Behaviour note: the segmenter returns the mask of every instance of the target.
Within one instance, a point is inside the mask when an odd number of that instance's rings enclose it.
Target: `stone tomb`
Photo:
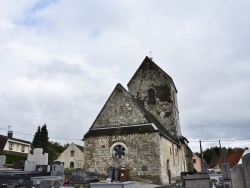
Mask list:
[[[48,153],[44,153],[43,155],[43,149],[41,148],[35,148],[33,152],[33,156],[32,154],[28,154],[27,159],[30,161],[32,161],[36,163],[36,165],[48,165]]]
[[[36,163],[33,161],[26,160],[24,166],[24,171],[32,172],[36,171]]]
[[[52,164],[52,168],[51,175],[54,176],[60,176],[64,175],[64,166],[56,164],[54,164],[53,166]]]
[[[0,167],[3,167],[5,164],[6,160],[6,156],[2,155],[0,155]]]
[[[122,188],[120,187],[127,188],[136,188],[136,185],[134,181],[126,181],[128,182],[124,182],[108,183],[104,182],[94,183],[90,183],[90,188]]]
[[[50,170],[48,164],[48,153],[44,153],[43,155],[43,149],[41,148],[35,148],[33,151],[33,156],[32,154],[28,154],[27,159],[25,162],[28,161],[32,162],[35,164],[35,168],[34,171],[47,172]],[[33,165],[32,165],[28,162],[27,163],[27,164],[32,166],[32,168],[24,168],[28,171],[34,170],[33,169]]]
[[[83,170],[77,170],[72,172],[72,176],[70,177],[70,181],[76,183],[81,183],[94,182],[98,181],[98,178],[96,174],[92,172],[88,172]]]

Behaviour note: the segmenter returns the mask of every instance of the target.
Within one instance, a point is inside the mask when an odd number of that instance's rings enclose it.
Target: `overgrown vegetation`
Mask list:
[[[15,161],[22,160],[24,161],[28,158],[23,156],[11,155],[13,154],[0,153],[0,155],[5,155],[6,157],[6,164],[13,164]]]

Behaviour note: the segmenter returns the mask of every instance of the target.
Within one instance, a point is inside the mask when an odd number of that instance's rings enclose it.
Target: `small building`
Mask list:
[[[73,143],[72,143],[59,155],[58,159],[60,162],[64,164],[64,168],[73,169],[82,169],[84,164],[84,147],[77,145]]]
[[[23,157],[27,156],[30,152],[31,148],[31,142],[19,139],[13,137],[13,131],[8,131],[7,136],[1,135],[0,136],[0,153],[5,154],[9,154],[19,156],[23,156]]]
[[[202,160],[198,155],[194,154],[193,155],[193,160],[194,170],[198,172],[202,172]]]

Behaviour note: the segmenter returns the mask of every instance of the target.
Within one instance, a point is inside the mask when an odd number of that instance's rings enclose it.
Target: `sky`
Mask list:
[[[145,57],[151,55],[153,61],[172,77],[178,91],[178,100],[182,133],[190,142],[189,146],[194,152],[199,151],[199,140],[202,140],[202,148],[219,146],[219,139],[223,147],[250,147],[250,62],[250,24],[250,2],[245,0],[239,1],[206,0],[202,1],[184,0],[167,1],[163,0],[139,0],[135,1],[117,0],[105,0],[101,1],[93,0],[7,0],[0,0],[0,134],[6,135],[9,126],[14,133],[13,137],[31,141],[39,125],[42,126],[46,123],[51,141],[64,144],[73,142],[80,145],[84,145],[81,140],[92,124],[118,82],[125,87]]]

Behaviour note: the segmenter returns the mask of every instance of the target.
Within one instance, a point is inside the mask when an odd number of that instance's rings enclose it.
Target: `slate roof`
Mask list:
[[[171,140],[177,144],[179,144],[179,140],[176,138],[172,137],[161,123],[148,111],[135,99],[133,97],[121,84],[117,84],[114,90],[107,101],[102,109],[94,122],[89,130],[84,136],[83,140],[88,137],[93,136],[112,135],[117,133],[118,134],[142,133],[151,132],[157,132],[167,138]],[[143,115],[148,122],[149,123],[151,123],[151,125],[147,125],[138,126],[130,125],[117,127],[101,128],[95,128],[93,127],[94,125],[101,113],[104,109],[113,93],[117,88],[121,90],[125,96],[127,96],[133,103]],[[152,125],[153,124],[157,127],[157,131]]]
[[[135,78],[140,70],[144,68],[142,67],[146,66],[144,65],[149,62],[150,63],[150,67],[147,68],[153,69],[153,67],[155,67],[162,72],[165,76],[166,77],[170,79],[171,79],[172,82],[177,93],[177,88],[176,88],[172,78],[162,69],[151,59],[153,58],[149,58],[147,55],[135,73],[130,80],[127,85],[127,87],[134,78],[135,80]]]
[[[77,146],[75,147],[78,147],[83,153],[84,151],[84,147],[79,145],[74,144]]]
[[[208,165],[209,168],[213,168],[217,166],[218,162],[218,161],[220,157],[216,156],[214,156]]]

